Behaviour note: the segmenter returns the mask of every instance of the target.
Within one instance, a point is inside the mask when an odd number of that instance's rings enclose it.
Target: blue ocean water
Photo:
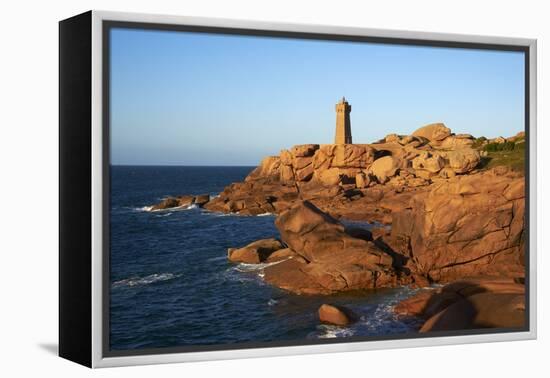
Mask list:
[[[112,350],[122,350],[184,346],[296,340],[318,338],[381,335],[409,332],[419,325],[412,320],[402,320],[392,314],[391,307],[414,292],[411,288],[390,289],[339,294],[332,296],[300,296],[291,294],[265,284],[261,278],[264,265],[234,264],[227,261],[226,252],[228,247],[239,247],[261,238],[278,236],[273,216],[241,216],[214,213],[198,208],[149,212],[146,207],[170,195],[209,193],[216,196],[226,185],[242,180],[254,167],[161,167],[113,166],[111,170],[111,232],[110,345]],[[318,324],[317,311],[322,302],[346,305],[361,316],[361,320],[350,327],[335,327]]]

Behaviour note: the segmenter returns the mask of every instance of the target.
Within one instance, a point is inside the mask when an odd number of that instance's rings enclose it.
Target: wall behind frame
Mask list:
[[[26,0],[6,3],[4,7],[5,17],[0,26],[3,36],[3,48],[8,54],[2,63],[2,93],[8,95],[9,105],[2,108],[2,147],[0,151],[4,181],[0,188],[3,200],[1,250],[4,267],[0,280],[3,288],[3,336],[1,376],[39,376],[52,371],[57,377],[88,377],[92,374],[108,377],[132,376],[137,377],[258,377],[259,371],[264,378],[301,375],[309,377],[343,377],[360,373],[376,376],[405,374],[411,377],[425,377],[427,372],[440,372],[450,378],[470,375],[507,377],[538,376],[546,369],[547,351],[550,347],[550,301],[539,297],[539,341],[486,344],[288,357],[138,367],[127,369],[104,369],[94,372],[57,357],[58,277],[58,224],[57,220],[58,172],[58,99],[57,95],[58,45],[58,21],[90,8],[111,10],[235,18],[274,21],[490,35],[529,37],[539,39],[539,139],[541,144],[550,139],[548,121],[550,77],[544,69],[549,63],[550,25],[547,21],[547,3],[537,0],[514,2],[465,0],[455,4],[432,0],[379,2],[341,1],[338,5],[333,1],[284,0],[259,2],[251,0],[206,0],[199,2],[172,0],[146,1],[142,0],[96,1],[87,3],[71,0],[44,2]],[[543,198],[550,185],[548,170],[550,156],[542,148],[539,157],[539,248],[539,292],[550,286],[550,275],[541,273],[549,268],[545,252],[550,246],[550,240],[542,229],[550,209],[550,202]],[[38,203],[34,210],[22,209],[23,198],[34,198]]]
[[[91,181],[91,24],[92,16],[91,11],[59,22],[59,258],[59,352],[60,356],[87,366],[91,366]]]

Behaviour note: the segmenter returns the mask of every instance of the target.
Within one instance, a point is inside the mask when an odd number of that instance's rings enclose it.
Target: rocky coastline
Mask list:
[[[524,143],[524,134],[494,140],[453,133],[444,124],[439,123],[425,126],[408,135],[391,134],[373,144],[317,144],[297,145],[274,156],[267,157],[241,182],[229,184],[216,198],[208,195],[170,197],[153,206],[152,211],[195,205],[211,211],[244,215],[274,214],[279,235],[227,250],[229,261],[253,264],[268,263],[264,270],[264,279],[267,283],[296,294],[307,295],[326,295],[345,291],[373,289],[411,285],[421,288],[439,286],[438,290],[426,290],[396,306],[395,311],[401,316],[415,316],[426,320],[419,332],[494,327],[518,327],[523,325],[525,305],[525,179],[522,170],[493,154],[493,150],[500,151],[498,145]],[[336,319],[343,324],[345,316],[326,306],[320,313],[321,320]],[[374,226],[368,228],[346,227],[342,221],[368,221]]]

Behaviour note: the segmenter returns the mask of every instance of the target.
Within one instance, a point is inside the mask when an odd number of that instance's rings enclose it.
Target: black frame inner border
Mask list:
[[[102,226],[103,233],[102,248],[103,261],[102,272],[102,358],[214,351],[304,346],[316,345],[345,344],[359,342],[413,339],[520,332],[528,332],[530,328],[530,226],[530,161],[529,157],[530,147],[530,46],[469,42],[464,42],[386,37],[378,37],[302,32],[279,31],[254,29],[170,24],[107,20],[102,22],[102,104],[103,108],[102,121],[103,138],[102,143],[102,155],[103,159],[102,176],[103,181]],[[160,348],[149,348],[129,350],[110,350],[110,221],[111,199],[110,176],[110,55],[110,31],[115,28],[156,31],[187,32],[214,34],[311,40],[334,41],[413,46],[485,50],[521,52],[524,54],[524,99],[525,103],[524,114],[524,127],[526,144],[525,155],[525,205],[526,209],[524,222],[525,236],[525,247],[528,253],[525,254],[525,269],[526,307],[525,326],[520,328],[498,328],[437,332],[426,334],[412,334],[369,336],[354,336],[346,338],[307,340],[293,340],[207,345],[194,345]]]

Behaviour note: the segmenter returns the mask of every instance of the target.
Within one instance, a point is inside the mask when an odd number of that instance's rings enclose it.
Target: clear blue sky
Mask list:
[[[111,33],[111,157],[112,164],[179,165],[256,165],[264,156],[278,154],[281,149],[304,143],[333,143],[335,116],[334,105],[344,95],[352,105],[351,120],[354,143],[370,143],[390,133],[409,134],[422,125],[442,121],[455,132],[491,137],[513,135],[524,128],[524,62],[522,53],[440,48],[206,34],[199,33],[113,29]]]

